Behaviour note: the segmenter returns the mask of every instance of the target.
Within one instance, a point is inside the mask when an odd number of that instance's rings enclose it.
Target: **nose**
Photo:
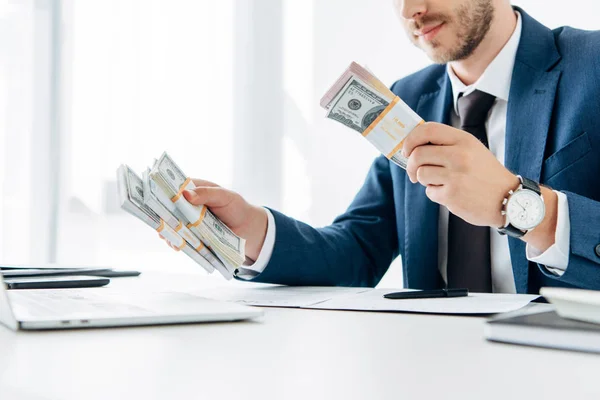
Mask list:
[[[400,14],[402,18],[407,19],[415,19],[423,16],[427,11],[426,0],[398,0],[397,3],[400,9]]]

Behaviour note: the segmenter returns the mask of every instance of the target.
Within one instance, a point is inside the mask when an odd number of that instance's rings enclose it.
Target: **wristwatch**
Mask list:
[[[543,221],[545,214],[545,206],[539,184],[534,181],[518,176],[520,183],[517,189],[509,191],[507,197],[503,199],[501,214],[506,217],[505,225],[497,229],[499,233],[519,238],[523,236],[528,232],[536,227]]]

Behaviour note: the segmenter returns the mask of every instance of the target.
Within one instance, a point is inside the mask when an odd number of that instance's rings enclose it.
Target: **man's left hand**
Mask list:
[[[433,201],[447,207],[449,211],[473,225],[499,227],[504,224],[504,218],[501,214],[502,199],[507,196],[508,191],[516,189],[519,185],[519,179],[501,164],[483,143],[469,133],[443,124],[429,122],[416,127],[406,138],[403,147],[403,154],[409,158],[407,172],[412,183],[418,182],[426,187],[426,195]]]

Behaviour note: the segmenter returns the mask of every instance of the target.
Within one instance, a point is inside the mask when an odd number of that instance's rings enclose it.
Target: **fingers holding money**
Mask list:
[[[238,194],[230,190],[219,187],[198,187],[192,190],[187,190],[183,192],[185,198],[191,205],[200,206],[204,205],[210,209],[213,213],[238,234],[242,232],[237,229],[248,224],[248,220],[253,213],[253,207],[249,204]]]
[[[446,168],[438,166],[432,166],[428,165],[419,167],[416,173],[416,176],[419,183],[424,186],[441,186],[445,184],[449,181],[449,172]]]
[[[205,205],[208,207],[225,207],[232,203],[235,199],[236,193],[220,187],[201,186],[191,190],[187,190],[183,192],[185,199],[193,205]]]
[[[462,138],[461,131],[447,125],[433,122],[427,122],[416,127],[411,131],[409,135],[405,138],[403,146],[402,154],[407,157],[411,157],[413,150],[414,150],[421,146],[429,144],[440,145],[454,145]]]
[[[204,180],[202,179],[192,178],[192,181],[196,187],[219,187],[221,186],[217,184],[210,181]]]
[[[193,205],[199,206],[204,205],[231,230],[240,237],[245,239],[245,255],[254,260],[258,257],[262,247],[268,226],[268,218],[267,213],[264,208],[253,205],[249,203],[239,194],[230,190],[219,187],[201,186],[193,189],[184,191],[183,195],[187,201]]]
[[[412,151],[408,160],[406,171],[412,183],[415,183],[419,182],[425,186],[429,183],[422,182],[418,174],[420,170],[427,166],[447,167],[448,153],[452,151],[449,147],[445,146],[427,145],[423,145],[416,148]],[[432,182],[428,184],[443,184],[443,182]]]

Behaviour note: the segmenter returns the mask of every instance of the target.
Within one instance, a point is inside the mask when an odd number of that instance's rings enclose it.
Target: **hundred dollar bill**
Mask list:
[[[122,209],[141,220],[161,234],[175,248],[182,251],[208,272],[211,273],[214,269],[210,263],[193,248],[176,232],[169,226],[152,210],[143,203],[143,184],[141,179],[132,169],[125,165],[121,165],[117,172],[119,200]],[[232,275],[227,273],[226,278],[231,279]]]
[[[344,86],[349,82],[352,77],[356,77],[360,79],[365,83],[372,88],[389,102],[391,102],[395,96],[393,92],[369,71],[361,66],[357,62],[352,62],[350,65],[321,99],[320,104],[323,108],[328,109],[332,101],[339,93]]]
[[[162,220],[176,232],[193,248],[211,264],[216,269],[223,274],[223,270],[229,270],[203,242],[182,222],[184,216],[176,216],[177,211],[174,207],[173,203],[169,201],[160,201],[158,196],[163,197],[162,192],[158,191],[155,185],[150,184],[154,182],[149,179],[149,169],[142,174],[143,194],[143,198],[144,204],[154,211]]]
[[[150,177],[156,184],[175,205],[188,222],[188,228],[199,236],[220,258],[235,268],[241,266],[245,260],[245,239],[238,236],[232,231],[205,206],[193,206],[182,196],[183,190],[193,190],[195,186],[189,177],[187,177],[165,151],[150,172]]]
[[[407,135],[418,125],[424,122],[416,113],[371,73],[357,64],[353,62],[322,98],[320,103],[322,107],[328,110],[327,117],[339,122],[360,133],[391,161],[405,169],[408,161],[401,153],[403,142]]]
[[[144,185],[148,185],[151,193],[160,204],[176,218],[183,223],[186,228],[202,241],[206,246],[207,251],[214,255],[227,270],[231,272],[235,271],[236,267],[232,264],[220,254],[214,251],[209,244],[208,239],[205,234],[196,226],[192,226],[189,219],[178,209],[175,203],[171,201],[172,196],[166,193],[150,176],[151,170],[148,173],[148,180],[144,179]],[[153,169],[157,167],[158,160],[154,160]],[[152,197],[148,197],[148,201],[152,201]]]
[[[390,103],[377,93],[370,89],[363,81],[356,77],[352,77],[331,104],[327,116],[329,118],[337,121],[362,134],[373,122]]]

